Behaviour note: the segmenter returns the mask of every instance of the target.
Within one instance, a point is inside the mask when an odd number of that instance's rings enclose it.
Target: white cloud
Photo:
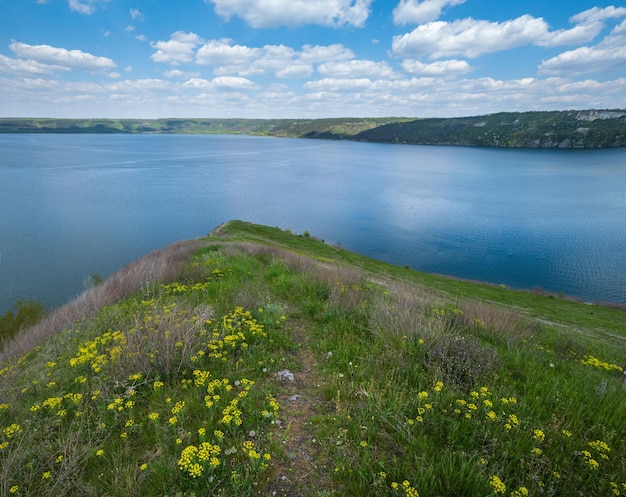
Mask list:
[[[437,61],[430,63],[425,63],[415,60],[408,59],[403,61],[402,66],[406,72],[426,76],[451,76],[471,72],[473,69],[466,61],[454,59]]]
[[[164,76],[171,79],[188,79],[195,78],[199,77],[199,74],[195,72],[183,71],[177,69],[173,69],[175,70],[170,70],[163,73]]]
[[[317,45],[313,46],[309,45],[303,45],[299,58],[301,62],[314,64],[334,60],[348,60],[354,58],[354,54],[352,51],[341,44],[334,44],[330,45],[324,46]]]
[[[626,19],[621,24],[615,27],[612,31],[599,45],[602,48],[609,48],[613,47],[618,48],[626,45]]]
[[[293,63],[293,61],[297,54],[295,50],[289,47],[282,45],[266,45],[261,50],[261,55],[258,59],[254,61],[249,70],[241,73],[244,75],[275,73],[284,69]]]
[[[217,14],[226,19],[236,16],[241,18],[254,28],[264,28],[282,26],[300,26],[308,24],[318,24],[328,26],[336,26],[349,25],[362,28],[369,14],[369,8],[373,0],[230,0],[204,0],[208,3],[214,3]]]
[[[401,0],[397,7],[393,10],[393,16],[394,24],[399,25],[405,25],[411,23],[422,23],[437,20],[445,7],[459,5],[465,2],[465,0]]]
[[[324,78],[323,80],[311,81],[304,84],[304,89],[308,91],[320,91],[345,92],[369,89],[374,86],[372,82],[369,78]]]
[[[214,88],[228,88],[233,89],[248,90],[256,88],[256,85],[251,81],[245,78],[239,77],[227,76],[223,76],[214,78],[211,82]]]
[[[543,40],[539,40],[536,44],[542,46],[551,47],[565,45],[575,45],[593,40],[605,27],[604,20],[618,18],[626,16],[626,8],[616,8],[612,6],[605,8],[595,7],[582,12],[569,18],[570,23],[576,24],[573,28],[564,30],[558,30],[553,32],[547,33]]]
[[[617,70],[626,66],[626,19],[617,26],[601,42],[594,46],[584,46],[573,50],[567,51],[549,59],[542,61],[539,67],[540,74],[561,75],[577,75],[594,72]],[[622,9],[625,16],[626,9]]]
[[[201,78],[194,77],[185,82],[183,86],[187,88],[198,89],[211,89],[211,82],[205,79]]]
[[[276,71],[276,76],[280,78],[287,79],[299,79],[306,78],[310,77],[314,70],[312,65],[300,62],[294,62],[290,65]]]
[[[100,4],[101,6],[111,0],[68,0],[70,10],[83,14],[88,15],[94,14]]]
[[[91,71],[91,72],[114,68],[116,67],[115,62],[109,58],[96,56],[79,50],[68,50],[47,45],[30,45],[23,43],[12,41],[9,47],[20,58],[34,61],[55,68]]]
[[[203,65],[212,65],[217,66],[226,65],[239,67],[251,64],[253,60],[259,56],[260,49],[239,45],[233,45],[233,40],[229,39],[223,39],[219,40],[210,40],[199,49],[196,54],[196,63]]]
[[[530,44],[546,47],[578,44],[590,41],[598,35],[605,27],[602,21],[609,18],[615,18],[626,15],[626,8],[609,8],[603,9],[593,8],[571,17],[569,21],[576,24],[573,28],[551,31],[547,22],[542,18],[537,18],[527,14],[514,19],[498,22],[466,18],[450,22],[438,21],[422,24],[409,33],[393,37],[392,45],[393,55],[417,59],[427,56],[433,59],[452,56],[477,57],[483,54],[506,50]]]
[[[106,91],[114,92],[155,91],[173,90],[174,88],[170,82],[154,78],[144,78],[146,79],[129,80],[125,80],[118,82],[112,83],[106,87]]]
[[[54,72],[55,69],[60,70],[67,69],[59,67],[52,67],[46,64],[42,64],[33,60],[14,59],[0,54],[0,73],[12,73],[37,74],[48,74]]]
[[[353,53],[340,44],[336,44],[328,46],[315,46],[305,45],[300,52],[284,45],[266,45],[262,47],[251,47],[235,44],[232,39],[208,40],[196,53],[196,62],[201,65],[209,65],[214,67],[213,73],[217,76],[226,76],[230,75],[247,76],[272,74],[283,79],[309,77],[314,71],[314,65],[346,60],[354,57]],[[364,65],[368,65],[368,71],[381,73],[385,71],[390,74],[392,70],[382,63],[376,64],[368,61],[360,63],[361,69],[365,70]],[[331,65],[321,70],[331,71]]]
[[[389,66],[387,62],[376,62],[369,60],[351,60],[349,61],[335,61],[327,62],[318,66],[317,71],[324,76],[334,78],[362,78],[373,77],[377,79],[382,78],[395,78],[394,70]]]
[[[427,55],[433,58],[438,58],[459,55],[467,57],[476,57],[482,54],[503,50],[532,43],[544,37],[548,27],[546,21],[527,15],[500,23],[468,18],[455,21],[451,23],[440,21],[433,22],[421,25],[409,33],[399,36],[394,36],[392,45],[393,55],[406,57],[420,58]]]
[[[251,90],[257,87],[253,82],[245,78],[229,76],[224,76],[220,77],[216,77],[210,81],[202,78],[191,78],[183,84],[184,87],[199,90],[211,90],[216,89],[221,90],[225,89],[232,90]]]
[[[539,67],[539,71],[543,74],[560,75],[576,75],[593,72],[606,71],[623,67],[626,67],[626,46],[605,49],[594,47],[581,47],[571,51],[567,51],[542,62]]]
[[[170,40],[166,41],[159,41],[151,43],[151,46],[157,50],[151,57],[153,61],[175,65],[191,62],[193,60],[195,47],[204,42],[196,33],[186,33],[182,31],[177,31],[170,36]]]
[[[143,21],[144,20],[144,16],[140,11],[138,8],[130,8],[130,14],[132,19],[135,20]]]
[[[539,46],[548,47],[553,47],[567,45],[574,45],[590,41],[600,33],[605,26],[601,23],[590,23],[588,24],[582,24],[569,29],[564,29],[546,33],[543,38],[536,41],[535,44]]]
[[[573,16],[568,20],[572,23],[578,23],[585,24],[599,22],[607,19],[618,18],[626,16],[626,8],[622,7],[616,9],[613,5],[605,8],[594,7]]]
[[[135,35],[135,40],[136,39],[141,42],[143,42],[147,41],[147,37],[145,35],[141,34],[136,36]]]
[[[509,80],[493,78],[450,80],[437,77],[416,77],[392,80],[372,80],[368,78],[328,78],[304,84],[304,92],[296,93],[283,84],[270,84],[264,87],[258,86],[246,78],[226,77],[180,81],[149,79],[114,81],[106,80],[96,83],[22,77],[10,78],[0,68],[0,107],[5,115],[54,115],[60,117],[86,117],[96,115],[112,117],[160,117],[164,115],[183,117],[201,117],[210,114],[237,117],[293,117],[374,116],[396,115],[428,117],[442,117],[483,114],[492,112],[584,108],[622,108],[626,99],[626,77],[603,82],[592,79],[577,81],[556,77]],[[76,102],[89,104],[77,106]]]

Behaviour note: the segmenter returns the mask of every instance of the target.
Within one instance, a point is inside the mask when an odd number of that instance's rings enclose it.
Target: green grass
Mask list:
[[[90,312],[46,334],[24,354],[25,336],[16,355],[7,343],[0,369],[0,495],[137,495],[198,496],[202,495],[419,496],[626,495],[626,403],[623,368],[626,335],[624,311],[567,300],[428,275],[378,262],[308,237],[240,221],[221,226],[199,243],[175,276],[136,285],[131,293]],[[107,281],[89,292],[108,291]]]

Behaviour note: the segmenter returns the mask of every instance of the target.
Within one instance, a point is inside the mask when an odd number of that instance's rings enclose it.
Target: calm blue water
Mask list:
[[[536,287],[577,296],[586,300],[626,302],[626,150],[578,151],[499,150],[452,147],[431,147],[217,135],[0,135],[0,313],[7,311],[18,298],[35,298],[51,309],[81,293],[86,277],[96,272],[103,277],[152,250],[178,240],[202,236],[221,223],[231,219],[241,219],[311,234],[372,257],[422,270],[524,288]]]

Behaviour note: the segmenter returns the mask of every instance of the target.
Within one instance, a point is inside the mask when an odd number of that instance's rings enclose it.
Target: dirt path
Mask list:
[[[275,472],[269,485],[267,496],[294,497],[320,495],[333,495],[331,475],[332,470],[326,462],[314,433],[312,418],[323,410],[323,402],[318,393],[320,382],[316,369],[315,357],[308,344],[309,325],[303,322],[289,323],[294,332],[294,339],[299,347],[294,353],[294,358],[299,367],[297,371],[285,371],[278,375],[279,386],[277,397],[280,407],[280,415],[282,431],[277,432],[283,446],[285,457],[275,462]]]

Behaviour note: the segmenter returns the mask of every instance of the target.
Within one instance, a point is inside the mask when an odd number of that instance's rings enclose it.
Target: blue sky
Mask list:
[[[0,0],[0,117],[194,117],[309,118],[347,116],[376,116],[441,117],[473,115],[504,111],[603,108],[626,108],[626,6],[594,0],[569,0],[565,2],[537,0],[219,0]]]

